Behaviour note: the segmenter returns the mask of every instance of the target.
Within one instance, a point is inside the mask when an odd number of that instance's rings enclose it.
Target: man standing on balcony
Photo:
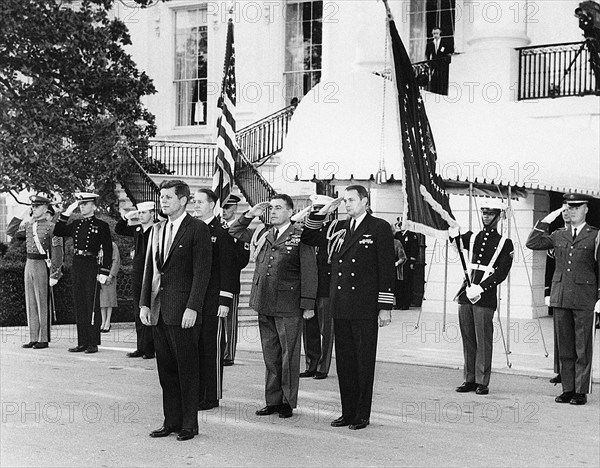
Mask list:
[[[240,278],[235,263],[235,246],[233,238],[224,230],[219,219],[214,214],[214,209],[218,200],[216,193],[209,189],[201,188],[194,194],[194,204],[195,216],[206,224],[210,230],[212,246],[212,258],[211,275],[207,290],[199,338],[200,380],[200,394],[198,410],[205,411],[219,406],[219,401],[222,397],[223,367],[223,356],[225,344],[224,323],[232,307],[236,278]]]
[[[148,201],[137,204],[137,210],[125,214],[123,218],[116,223],[115,230],[116,234],[133,237],[133,242],[131,280],[131,287],[133,299],[135,324],[137,339],[137,347],[135,351],[127,353],[127,357],[134,358],[142,357],[144,359],[151,359],[155,357],[155,353],[154,342],[152,336],[152,328],[141,323],[139,312],[139,306],[145,262],[146,250],[150,236],[151,228],[154,224],[155,208],[155,203],[151,201]],[[139,219],[140,225],[133,225],[129,223],[136,215]]]
[[[237,273],[235,277],[234,294],[231,307],[226,319],[226,343],[223,361],[223,366],[229,366],[234,365],[238,335],[238,311],[241,288],[241,284],[240,280],[241,272],[247,265],[249,261],[250,251],[249,243],[233,238],[235,246],[235,264]],[[222,209],[222,226],[227,233],[235,220],[235,216],[238,206],[238,204],[241,200],[238,196],[231,194]]]
[[[266,368],[265,394],[266,406],[255,413],[260,416],[267,416],[278,412],[280,418],[291,418],[297,401],[299,383],[301,338],[303,317],[307,319],[313,317],[317,285],[317,269],[314,249],[300,241],[302,229],[290,222],[293,209],[293,201],[288,195],[280,194],[273,197],[270,202],[259,203],[239,218],[230,228],[230,234],[244,242],[253,242],[255,260],[256,264],[250,301],[250,306],[258,312],[258,321],[264,360]],[[268,206],[272,228],[262,225],[253,233],[248,227],[254,217],[263,215]]]
[[[549,225],[563,212],[563,206],[557,209],[538,222],[528,237],[526,246],[533,250],[543,250],[554,249],[556,266],[553,278],[549,305],[553,307],[553,311],[558,342],[561,381],[564,392],[555,398],[556,403],[569,403],[573,405],[584,405],[591,390],[591,373],[594,331],[594,312],[600,312],[600,278],[598,274],[599,262],[596,241],[598,234],[598,229],[585,223],[588,210],[588,202],[593,198],[583,194],[570,193],[563,196],[569,208],[570,225],[567,229],[557,230],[548,235]]]
[[[444,95],[448,94],[449,69],[449,65],[451,61],[451,54],[454,53],[454,45],[452,37],[441,38],[442,30],[437,27],[432,30],[432,39],[427,42],[425,53],[427,61],[430,61],[430,85],[428,89],[430,92]]]

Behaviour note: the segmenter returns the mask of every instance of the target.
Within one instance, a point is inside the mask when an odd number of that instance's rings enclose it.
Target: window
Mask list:
[[[440,28],[442,32],[442,38],[448,37],[453,39],[454,35],[455,21],[455,0],[410,0],[409,19],[410,30],[409,43],[409,55],[413,63],[425,60],[425,51],[427,40],[432,38],[432,29],[436,27]]]
[[[322,40],[322,23],[323,1],[291,1],[286,5],[285,44],[285,60],[284,79],[286,104],[290,103],[293,98],[301,98],[320,81],[321,75]]]
[[[175,73],[176,109],[176,126],[207,125],[207,111],[208,33],[206,7],[186,10],[175,10]]]

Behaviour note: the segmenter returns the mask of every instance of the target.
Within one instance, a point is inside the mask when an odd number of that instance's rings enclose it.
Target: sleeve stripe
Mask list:
[[[393,304],[394,300],[394,295],[393,293],[383,292],[379,292],[378,302],[381,303],[388,303]]]
[[[223,297],[229,298],[233,298],[233,293],[221,290],[220,292],[220,296]]]
[[[323,220],[315,220],[308,218],[305,222],[305,227],[308,229],[318,230],[319,229],[323,226]]]

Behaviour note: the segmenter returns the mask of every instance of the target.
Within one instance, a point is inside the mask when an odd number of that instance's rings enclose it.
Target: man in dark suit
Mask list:
[[[441,37],[441,28],[434,28],[432,31],[432,39],[427,42],[425,54],[428,61],[430,61],[430,70],[431,68],[429,92],[445,95],[448,95],[449,65],[451,61],[451,56],[454,52],[454,42],[452,37]]]
[[[598,274],[598,257],[596,241],[598,234],[598,229],[587,224],[585,220],[588,209],[588,203],[591,197],[583,194],[569,193],[563,197],[569,207],[570,227],[564,230],[557,230],[548,235],[548,226],[562,213],[562,207],[554,211],[538,222],[528,237],[526,246],[533,250],[543,250],[554,249],[556,266],[552,282],[550,305],[553,309],[557,331],[561,381],[564,392],[554,400],[558,403],[569,403],[575,405],[584,405],[591,390],[591,374],[594,328],[594,312],[600,311],[600,278]]]
[[[147,201],[138,204],[135,210],[124,214],[122,219],[118,221],[115,227],[115,233],[124,236],[133,237],[133,254],[131,274],[131,288],[133,299],[137,345],[136,349],[132,352],[127,353],[127,357],[134,358],[141,357],[145,359],[151,359],[155,357],[155,353],[154,342],[152,336],[152,328],[141,323],[139,312],[139,306],[145,263],[146,251],[152,227],[154,223],[155,207],[155,203],[151,201]],[[134,217],[138,218],[140,225],[129,224]]]
[[[222,396],[223,368],[223,356],[225,344],[225,320],[231,309],[236,281],[236,276],[240,278],[235,263],[235,246],[233,238],[222,228],[220,219],[214,215],[214,209],[219,197],[210,189],[201,188],[194,195],[195,216],[206,224],[210,230],[212,246],[212,257],[211,276],[206,295],[200,332],[199,348],[200,358],[200,394],[198,410],[203,411],[217,407]]]
[[[363,429],[368,425],[371,411],[378,333],[378,326],[388,326],[391,322],[391,310],[393,305],[395,276],[393,236],[388,223],[367,213],[368,191],[362,185],[351,185],[346,188],[343,198],[338,198],[318,211],[310,214],[302,234],[302,241],[310,245],[320,245],[326,236],[328,257],[332,267],[330,293],[331,309],[334,325],[336,360],[342,408],[342,416],[330,423],[335,427],[347,426],[351,429]],[[335,211],[343,200],[350,219],[332,222],[326,231],[322,227],[326,215]]]
[[[413,292],[413,282],[415,274],[415,267],[419,253],[419,242],[416,234],[410,231],[400,229],[394,234],[394,238],[398,240],[402,243],[402,247],[406,256],[406,260],[402,265],[402,279],[397,282],[395,293],[396,301],[396,307],[401,310],[409,310],[411,305]],[[399,219],[399,224],[402,222]]]
[[[153,325],[153,329],[159,378],[163,393],[164,422],[162,427],[150,433],[151,437],[165,437],[174,432],[178,432],[177,439],[181,441],[192,439],[198,433],[197,412],[199,393],[199,354],[198,349],[199,329],[205,304],[205,297],[210,278],[212,249],[209,229],[205,224],[186,213],[186,207],[190,198],[189,186],[180,180],[167,180],[160,184],[160,200],[162,211],[169,219],[153,226],[147,253],[140,303],[140,320],[145,325]]]
[[[313,317],[317,285],[317,270],[314,249],[300,241],[302,228],[291,224],[290,220],[293,210],[293,200],[287,195],[281,194],[273,197],[270,202],[259,203],[239,218],[230,228],[231,235],[245,242],[253,242],[256,263],[250,301],[250,307],[257,311],[264,360],[266,368],[265,389],[266,406],[255,413],[261,417],[278,412],[280,418],[290,418],[297,403],[300,367],[300,348],[303,317],[307,319]],[[248,227],[254,217],[263,215],[268,206],[272,228],[262,225],[253,233]]]

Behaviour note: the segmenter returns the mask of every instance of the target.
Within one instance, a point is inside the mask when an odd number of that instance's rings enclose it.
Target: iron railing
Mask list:
[[[579,96],[599,94],[598,82],[594,73],[590,55],[585,42],[566,43],[518,48],[519,56],[518,100]]]
[[[159,202],[160,198],[160,191],[158,185],[151,179],[135,156],[131,153],[130,149],[126,149],[126,153],[132,162],[133,170],[122,176],[120,182],[128,197],[134,205],[146,201],[153,201],[156,207],[160,206]]]
[[[214,170],[216,151],[216,145],[212,143],[183,142],[152,140],[147,153],[148,158],[157,160],[163,164],[171,171],[178,175],[184,176],[205,177],[212,177]]]
[[[262,162],[281,151],[283,147],[283,143],[288,130],[290,120],[296,107],[294,106],[288,106],[242,129],[235,134],[240,148],[248,160],[253,163]]]

